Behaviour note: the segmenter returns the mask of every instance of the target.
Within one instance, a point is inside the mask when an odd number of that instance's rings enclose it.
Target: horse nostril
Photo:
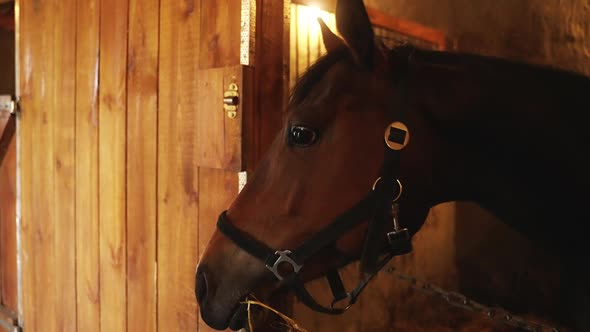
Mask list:
[[[200,269],[198,269],[195,282],[196,282],[195,287],[195,292],[198,303],[201,305],[206,301],[208,290],[207,279],[205,273]]]

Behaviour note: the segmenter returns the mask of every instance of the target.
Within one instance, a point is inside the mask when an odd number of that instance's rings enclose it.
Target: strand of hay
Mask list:
[[[282,313],[266,304],[262,303],[252,296],[252,299],[247,299],[243,303],[247,304],[247,311],[249,330],[250,332],[254,332],[251,316],[251,305],[256,305],[268,310],[274,313],[284,320],[285,324],[289,329],[288,332],[308,332],[303,328],[301,327],[291,318]]]

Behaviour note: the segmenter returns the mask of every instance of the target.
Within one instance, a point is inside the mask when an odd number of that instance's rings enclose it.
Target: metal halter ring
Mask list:
[[[290,257],[291,251],[287,250],[283,250],[281,251],[276,251],[275,254],[279,256],[273,264],[272,266],[266,264],[267,269],[268,269],[276,276],[278,280],[283,280],[283,276],[281,276],[278,270],[279,265],[284,262],[290,264],[295,274],[297,274],[303,265],[298,264]]]
[[[399,189],[398,192],[397,196],[395,196],[392,201],[393,202],[397,202],[401,196],[402,194],[403,188],[402,184],[399,179],[396,179],[397,185]],[[374,183],[372,187],[373,192],[376,189],[377,185],[382,178],[380,176]]]
[[[404,149],[408,145],[410,137],[409,131],[406,125],[401,122],[397,121],[390,124],[385,131],[384,137],[386,145],[391,149],[397,151]]]

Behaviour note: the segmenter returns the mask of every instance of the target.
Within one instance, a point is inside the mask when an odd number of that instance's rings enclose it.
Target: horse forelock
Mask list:
[[[291,93],[289,104],[289,109],[302,103],[310,93],[314,87],[334,65],[342,61],[352,60],[352,56],[348,48],[344,47],[340,47],[322,56],[311,66],[306,71],[298,80]]]

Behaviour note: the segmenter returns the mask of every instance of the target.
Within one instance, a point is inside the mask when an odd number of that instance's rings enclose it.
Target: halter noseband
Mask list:
[[[393,257],[411,252],[412,248],[409,229],[400,227],[398,212],[399,208],[398,201],[402,194],[402,186],[398,177],[400,172],[400,151],[408,144],[409,134],[407,127],[401,122],[394,122],[388,126],[385,132],[385,155],[380,177],[376,180],[371,190],[358,202],[348,210],[334,219],[331,223],[293,250],[275,250],[234,226],[228,219],[225,210],[219,217],[217,226],[221,233],[231,240],[240,248],[263,262],[268,270],[280,281],[293,288],[298,299],[312,310],[328,314],[342,314],[352,306],[366,286],[373,278]],[[319,304],[306,289],[303,282],[297,275],[307,261],[321,250],[328,247],[365,220],[370,216],[360,261],[364,277],[351,292],[346,291],[337,268],[329,270],[326,276],[334,298],[329,308]],[[405,104],[405,86],[401,78],[397,87],[401,105]],[[286,276],[282,275],[278,267],[283,264],[290,264],[292,272]],[[335,308],[335,304],[348,298],[348,304],[342,308]],[[394,230],[383,234],[383,230],[393,220]],[[401,107],[400,118],[404,119],[405,107]],[[386,239],[386,248],[378,247]],[[384,255],[380,256],[384,250]]]

